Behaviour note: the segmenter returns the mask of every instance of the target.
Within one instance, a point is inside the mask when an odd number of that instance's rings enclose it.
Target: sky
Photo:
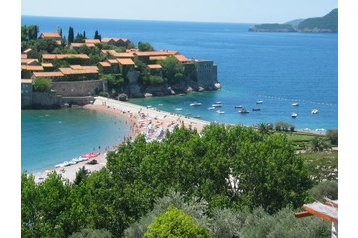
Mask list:
[[[63,0],[59,1],[39,0],[21,0],[21,15],[44,16],[77,17],[84,18],[102,18],[123,19],[146,20],[188,21],[211,22],[230,22],[253,23],[283,23],[292,19],[313,17],[325,15],[334,8],[338,8],[338,0],[179,0],[118,0],[106,0],[102,1],[82,0]]]

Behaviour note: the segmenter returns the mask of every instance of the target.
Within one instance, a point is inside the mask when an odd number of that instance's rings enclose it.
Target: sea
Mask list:
[[[281,121],[289,123],[301,130],[307,129],[321,131],[338,128],[338,33],[269,33],[249,32],[248,28],[254,24],[242,23],[218,23],[100,19],[47,17],[21,16],[21,25],[38,24],[40,32],[55,31],[60,26],[65,36],[70,26],[74,27],[75,34],[86,32],[87,38],[92,38],[97,29],[102,37],[116,37],[129,38],[133,43],[148,42],[156,49],[168,49],[177,50],[188,58],[213,60],[218,67],[218,80],[222,87],[219,91],[193,93],[183,96],[173,96],[131,99],[130,102],[141,105],[148,105],[167,111],[211,121],[247,125],[255,125],[259,123],[273,123]],[[106,139],[102,144],[113,144],[119,133],[121,138],[126,134],[125,124],[106,123],[111,117],[92,112],[77,112],[89,114],[84,117],[76,114],[78,109],[66,110],[53,111],[43,110],[22,110],[22,170],[41,169],[65,158],[74,157],[97,146],[90,138],[99,136]],[[223,114],[207,109],[217,102],[221,102]],[[69,118],[79,126],[69,126],[65,131],[63,122]],[[237,105],[243,105],[250,113],[243,114],[238,112]],[[113,135],[113,127],[124,126],[117,134]],[[53,124],[50,129],[39,122]],[[201,106],[189,106],[194,102],[200,102]],[[318,109],[318,114],[311,114],[312,109]],[[47,137],[62,138],[48,141]],[[292,112],[299,115],[295,118],[291,117]],[[43,115],[46,122],[38,120]],[[260,108],[260,111],[252,111],[253,108]],[[72,139],[76,146],[70,146]],[[297,108],[291,105],[298,102]],[[262,104],[255,103],[262,100]]]

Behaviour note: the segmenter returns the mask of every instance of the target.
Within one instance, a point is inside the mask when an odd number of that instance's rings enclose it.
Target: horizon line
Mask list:
[[[55,16],[35,15],[25,15],[21,14],[21,17],[25,16],[26,17],[41,17],[60,18],[66,18],[85,19],[89,19],[108,20],[115,20],[134,21],[145,21],[164,22],[173,22],[192,23],[210,23],[229,24],[263,24],[261,23],[255,22],[257,23],[251,22],[240,22],[220,21],[209,21],[189,20],[178,20],[158,19],[132,19],[110,18],[88,17],[68,16]]]

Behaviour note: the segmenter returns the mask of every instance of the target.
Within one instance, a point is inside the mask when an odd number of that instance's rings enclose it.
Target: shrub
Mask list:
[[[321,200],[325,197],[334,200],[338,199],[338,182],[336,181],[326,181],[318,184],[309,190],[309,196],[312,201]]]
[[[334,145],[338,145],[338,131],[337,129],[335,130],[328,130],[326,135],[330,141],[331,144]]]
[[[79,232],[74,233],[68,238],[111,238],[113,237],[111,233],[107,230],[103,229],[84,229]]]
[[[37,78],[34,82],[33,86],[33,90],[36,92],[50,92],[51,88],[51,81],[45,78]]]

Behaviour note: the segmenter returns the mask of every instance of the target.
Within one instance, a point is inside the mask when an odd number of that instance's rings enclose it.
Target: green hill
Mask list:
[[[331,12],[326,15],[322,17],[309,18],[301,22],[298,26],[298,30],[304,32],[338,32],[338,9],[333,9]]]
[[[282,24],[274,23],[272,24],[264,24],[256,25],[250,28],[249,31],[264,32],[295,32],[295,30],[292,25],[288,24]]]

